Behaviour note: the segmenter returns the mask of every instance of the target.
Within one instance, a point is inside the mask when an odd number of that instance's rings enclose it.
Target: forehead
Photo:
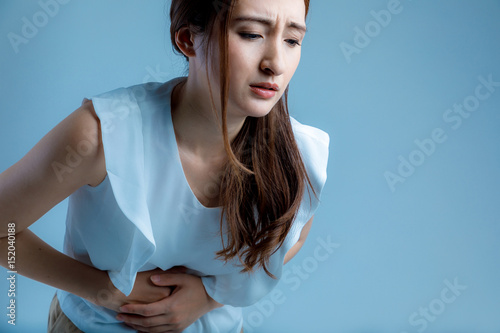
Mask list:
[[[305,24],[305,5],[304,0],[237,0],[234,7],[233,18],[244,15],[252,15],[262,17],[274,21],[295,22],[301,24]]]

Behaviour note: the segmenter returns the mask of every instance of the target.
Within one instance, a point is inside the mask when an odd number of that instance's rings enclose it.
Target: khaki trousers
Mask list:
[[[60,307],[59,302],[55,294],[50,305],[49,314],[47,332],[50,333],[83,333],[83,331],[79,330],[71,321],[62,311]]]

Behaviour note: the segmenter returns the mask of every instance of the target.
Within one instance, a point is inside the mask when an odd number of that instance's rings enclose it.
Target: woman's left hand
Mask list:
[[[117,318],[133,328],[141,332],[181,332],[206,313],[214,309],[222,306],[210,297],[207,293],[200,277],[188,274],[178,272],[170,272],[166,271],[165,273],[157,274],[151,276],[151,281],[158,286],[176,286],[170,296],[156,302],[147,304],[127,304],[119,308],[121,312]]]

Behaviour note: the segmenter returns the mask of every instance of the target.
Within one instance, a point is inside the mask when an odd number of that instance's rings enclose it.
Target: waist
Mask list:
[[[57,293],[61,309],[70,320],[81,330],[85,332],[108,333],[130,333],[136,331],[115,319],[117,313],[111,310],[94,304],[77,296],[62,290],[58,290]],[[240,333],[243,325],[243,320],[242,309],[226,305],[205,314],[182,332],[184,333],[217,332],[222,333]]]

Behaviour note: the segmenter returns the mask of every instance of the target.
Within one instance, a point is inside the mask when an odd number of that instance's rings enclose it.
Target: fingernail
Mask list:
[[[152,281],[157,283],[160,282],[160,276],[158,275],[153,275],[152,277],[151,275],[151,279]]]
[[[122,315],[118,315],[117,317],[116,315],[116,319],[120,321],[123,321],[124,317]]]

